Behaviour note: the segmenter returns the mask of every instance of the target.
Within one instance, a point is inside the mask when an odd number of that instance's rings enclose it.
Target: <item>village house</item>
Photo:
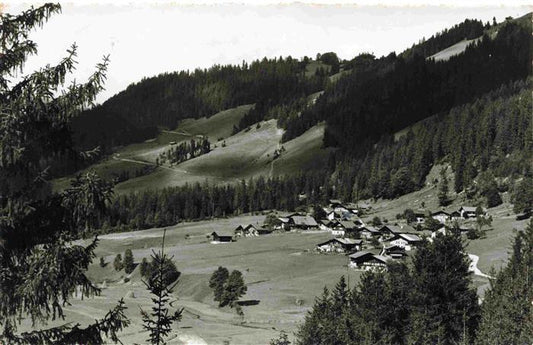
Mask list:
[[[362,240],[358,240],[346,238],[335,238],[319,244],[316,247],[318,251],[325,252],[349,253],[361,250],[362,246]]]
[[[234,231],[236,237],[247,237],[258,236],[259,234],[257,229],[254,225],[250,224],[246,225],[239,225]]]
[[[330,231],[332,230],[332,226],[336,223],[335,222],[328,219],[321,219],[323,220],[318,220],[317,222],[321,230]]]
[[[359,212],[363,211],[366,212],[370,211],[372,208],[372,206],[368,203],[364,202],[362,203],[358,203],[357,205]]]
[[[450,218],[450,214],[442,210],[434,212],[431,215],[432,218],[438,221],[443,224],[447,222]]]
[[[257,228],[257,231],[258,235],[264,235],[271,234],[273,231],[273,229],[266,228],[262,227],[263,228]]]
[[[345,204],[344,206],[347,210],[353,214],[358,215],[359,211],[357,205],[353,203],[347,203],[349,204]]]
[[[396,225],[391,225],[385,224],[387,225],[383,225],[379,230],[380,233],[384,239],[391,238],[398,234],[402,233],[403,232],[400,226]]]
[[[423,211],[418,211],[414,213],[415,221],[416,224],[424,224],[425,222],[426,217],[426,213]]]
[[[280,223],[279,228],[277,226],[276,230],[282,230],[289,231],[290,229],[290,218],[286,217],[278,217],[278,219]]]
[[[381,236],[381,234],[379,230],[373,227],[368,226],[364,226],[366,227],[363,227],[358,230],[361,237],[368,240],[372,238],[372,237],[376,237],[377,238]]]
[[[230,232],[222,231],[215,231],[211,233],[211,237],[212,243],[227,243],[235,241],[234,234]]]
[[[432,232],[430,236],[430,241],[434,240],[439,234],[444,236],[448,234],[448,229],[444,226],[443,226],[438,229]]]
[[[314,218],[310,216],[293,216],[289,218],[289,220],[290,228],[293,229],[310,230],[319,228],[318,224]]]
[[[346,233],[346,228],[342,225],[340,221],[336,220],[330,222],[331,226],[330,227],[332,235],[337,236],[344,237]]]
[[[376,255],[366,251],[360,251],[362,252],[357,252],[353,254],[349,255],[349,267],[359,269],[374,271],[382,271],[387,269],[387,263],[389,260],[389,258],[380,255]]]
[[[461,215],[458,211],[454,211],[450,213],[449,219],[451,222],[458,221],[461,219]]]
[[[401,234],[396,234],[390,241],[390,245],[397,245],[397,246],[405,248],[406,251],[409,251],[419,244],[420,244],[422,240],[418,235],[413,234],[399,233]]]
[[[384,246],[381,252],[380,253],[381,256],[390,257],[393,259],[401,259],[407,256],[406,249],[397,245],[392,245],[390,246]]]
[[[466,219],[471,218],[475,218],[476,216],[476,207],[466,206],[461,206],[458,211],[461,217],[462,218]]]

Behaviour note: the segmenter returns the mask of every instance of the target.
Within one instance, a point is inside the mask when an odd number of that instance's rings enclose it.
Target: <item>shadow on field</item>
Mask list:
[[[260,302],[260,300],[246,300],[242,301],[237,301],[237,304],[240,306],[251,306],[258,305]]]

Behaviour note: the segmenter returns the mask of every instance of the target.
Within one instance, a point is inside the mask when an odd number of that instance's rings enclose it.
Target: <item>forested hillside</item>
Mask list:
[[[290,57],[284,58],[279,58],[258,60],[249,64],[220,66],[216,65],[208,69],[170,73],[165,73],[158,76],[145,79],[130,86],[101,105],[85,113],[73,122],[72,127],[77,144],[85,148],[91,148],[98,145],[108,149],[114,146],[141,141],[154,136],[158,127],[174,128],[181,119],[207,117],[223,110],[245,104],[257,103],[264,109],[299,98],[323,89],[327,77],[319,75],[315,76],[305,76],[306,61],[299,61]]]
[[[106,219],[104,230],[117,227],[124,230],[160,226],[167,226],[179,221],[225,216],[271,209],[295,210],[300,206],[310,206],[327,202],[331,198],[354,200],[371,197],[393,198],[413,191],[422,187],[426,176],[433,165],[444,160],[449,161],[456,176],[454,190],[459,191],[467,187],[471,189],[470,196],[483,199],[485,191],[474,183],[480,172],[485,172],[484,179],[493,179],[484,184],[496,184],[499,190],[515,190],[521,188],[513,182],[513,177],[526,176],[530,179],[533,174],[531,163],[533,152],[533,125],[531,117],[533,106],[530,95],[533,82],[531,78],[524,81],[515,82],[484,95],[474,102],[451,109],[449,113],[429,118],[419,124],[396,141],[391,134],[375,145],[364,158],[346,159],[336,163],[333,155],[322,171],[304,172],[291,177],[265,179],[261,177],[233,185],[218,186],[205,183],[125,195],[116,198]],[[497,184],[494,177],[512,177],[507,182]]]
[[[524,79],[531,73],[531,29],[510,21],[501,27],[493,39],[487,33],[477,43],[467,47],[466,51],[446,61],[435,61],[417,53],[410,57],[397,56],[393,54],[377,59],[365,56],[364,63],[339,79],[335,84],[331,85],[317,101],[315,106],[307,110],[287,128],[286,140],[292,138],[319,121],[325,120],[327,124],[325,139],[325,145],[341,147],[348,156],[362,156],[382,137],[392,133],[430,116],[447,111],[453,107],[469,102],[485,93],[511,81]]]
[[[484,25],[480,21],[468,20],[425,40],[401,53],[377,58],[370,54],[362,54],[349,61],[340,62],[334,53],[319,54],[314,62],[306,58],[301,61],[290,58],[266,59],[239,66],[215,66],[210,69],[166,74],[141,81],[84,115],[74,126],[75,137],[82,146],[92,147],[98,144],[108,148],[114,145],[141,140],[157,131],[157,127],[173,127],[183,118],[209,116],[219,110],[244,103],[255,104],[234,127],[234,134],[264,119],[277,119],[278,127],[285,129],[281,140],[285,142],[299,136],[315,124],[325,120],[324,146],[338,148],[321,173],[332,178],[322,180],[324,192],[309,201],[331,196],[354,201],[361,198],[393,198],[423,187],[426,176],[434,164],[444,162],[450,164],[455,175],[453,190],[472,189],[469,197],[482,193],[475,190],[476,178],[483,171],[493,178],[529,176],[532,145],[530,80],[532,47],[530,14],[518,19]],[[461,40],[482,37],[463,52],[445,61],[435,61],[428,56]],[[213,210],[193,214],[182,210],[176,212],[186,218],[200,218],[218,213]],[[293,198],[304,190],[281,188],[284,197]],[[327,80],[327,75],[336,72],[341,68],[345,71],[334,84]],[[305,69],[310,63],[331,66],[328,72],[318,67],[311,73]],[[513,187],[512,179],[497,187],[502,191]],[[300,203],[272,204],[292,209]],[[394,133],[404,129],[406,134],[395,140]],[[238,212],[241,208],[234,206],[228,212]],[[96,119],[100,119],[110,126],[102,126]],[[154,217],[159,206],[150,211]],[[122,224],[130,224],[132,219],[126,219]],[[259,205],[248,210],[264,209]],[[171,193],[190,193],[175,190]],[[103,130],[92,130],[97,125]],[[249,182],[250,189],[256,182]]]

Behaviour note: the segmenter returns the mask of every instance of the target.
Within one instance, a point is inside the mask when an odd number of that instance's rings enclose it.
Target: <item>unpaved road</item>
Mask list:
[[[471,263],[469,269],[469,271],[473,272],[476,275],[490,279],[494,278],[484,273],[479,269],[477,268],[477,264],[479,260],[479,256],[472,254],[468,254],[469,258],[471,259]]]

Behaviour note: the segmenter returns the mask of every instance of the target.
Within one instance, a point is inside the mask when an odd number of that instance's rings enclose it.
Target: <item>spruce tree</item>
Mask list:
[[[491,288],[486,292],[482,308],[482,316],[475,344],[482,345],[513,344],[533,344],[533,283],[533,221],[531,221],[525,231],[517,233],[514,239],[511,257],[506,267],[498,273],[495,280],[491,280]]]
[[[144,282],[147,288],[152,295],[151,299],[153,304],[151,314],[141,309],[141,313],[143,322],[143,327],[149,334],[148,342],[153,345],[166,345],[165,340],[172,329],[172,324],[181,320],[183,311],[183,308],[171,312],[168,306],[172,306],[171,294],[177,282],[172,285],[165,276],[167,273],[165,263],[173,260],[164,253],[164,243],[166,231],[165,229],[163,236],[161,251],[157,253],[153,252],[152,256],[152,260],[154,272],[152,277]]]
[[[2,328],[0,342],[8,344],[103,344],[105,340],[118,341],[118,332],[128,325],[123,300],[100,320],[83,327],[77,324],[68,324],[42,329],[48,322],[65,316],[63,307],[77,290],[85,297],[97,295],[100,291],[84,273],[93,259],[97,241],[96,237],[86,246],[75,244],[74,240],[87,235],[97,226],[111,195],[110,186],[93,173],[81,175],[62,193],[53,193],[49,186],[50,172],[63,156],[82,161],[95,157],[96,151],[80,152],[74,149],[70,136],[69,123],[83,109],[91,105],[103,85],[108,59],[97,65],[96,70],[85,84],[72,83],[65,87],[66,77],[74,71],[77,46],[73,46],[56,66],[48,66],[29,74],[24,74],[23,67],[27,57],[37,53],[37,45],[29,39],[30,31],[44,24],[50,16],[61,11],[59,4],[46,4],[38,8],[31,8],[18,15],[0,14],[1,51],[0,60],[0,210],[0,324]],[[32,331],[19,334],[18,325],[24,319],[31,319]],[[12,79],[15,72],[21,73],[18,82]]]
[[[134,269],[135,267],[133,255],[131,249],[127,249],[125,252],[123,263],[124,270],[126,274],[130,274]]]
[[[124,267],[122,257],[122,256],[120,253],[116,255],[114,260],[113,262],[113,266],[116,271],[119,271],[123,269]]]
[[[479,320],[479,308],[475,289],[471,287],[471,274],[469,270],[469,259],[464,252],[464,246],[459,234],[454,234],[447,236],[437,236],[433,243],[425,242],[418,248],[413,258],[413,264],[412,275],[413,279],[412,302],[412,314],[411,319],[413,332],[409,335],[410,343],[423,344],[428,343],[455,344],[460,341],[465,341],[465,334],[467,339],[473,339]]]
[[[444,167],[440,172],[441,180],[439,186],[438,199],[440,207],[441,206],[447,206],[449,203],[449,194],[448,196],[449,189],[448,180],[446,174],[446,170]]]

